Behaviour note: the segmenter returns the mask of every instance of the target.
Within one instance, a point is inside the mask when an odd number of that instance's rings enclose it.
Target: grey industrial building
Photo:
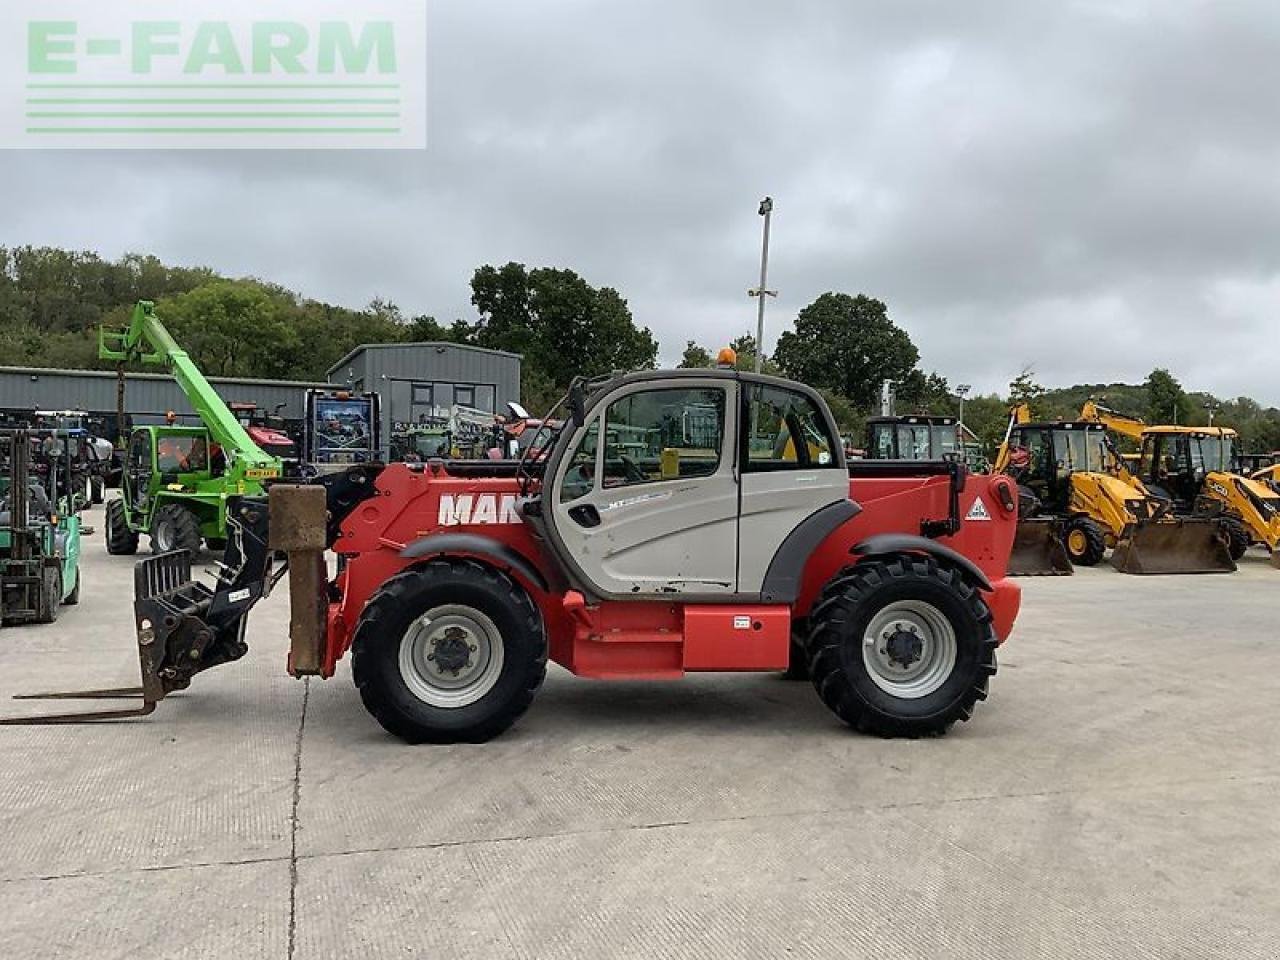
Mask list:
[[[495,413],[520,397],[521,357],[517,354],[451,343],[428,342],[400,344],[368,344],[357,347],[329,370],[327,383],[209,377],[210,382],[225,401],[250,401],[267,411],[277,410],[289,420],[305,417],[304,398],[306,389],[340,386],[381,395],[384,446],[395,422],[414,422],[457,403]],[[99,414],[115,413],[117,380],[115,372],[0,366],[0,410],[83,410]],[[126,374],[126,409],[138,423],[161,421],[169,410],[188,418],[194,413],[174,380],[164,372]]]
[[[354,392],[376,392],[381,398],[383,443],[390,437],[395,424],[417,423],[437,415],[455,404],[491,412],[502,412],[510,401],[520,401],[521,359],[519,354],[446,342],[425,342],[409,344],[367,344],[357,347],[328,371],[329,384],[349,386]]]
[[[83,410],[96,413],[114,413],[117,407],[117,377],[115,372],[3,366],[0,370],[0,409],[29,410]],[[210,382],[226,402],[251,401],[269,412],[279,406],[281,416],[301,419],[304,415],[304,394],[307,389],[329,384],[294,381],[212,378]],[[174,379],[165,373],[126,373],[126,410],[139,422],[161,421],[170,410],[182,417],[194,416],[194,412]]]

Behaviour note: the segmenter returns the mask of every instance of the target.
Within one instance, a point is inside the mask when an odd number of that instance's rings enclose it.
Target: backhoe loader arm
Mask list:
[[[1140,418],[1129,416],[1100,405],[1090,398],[1082,406],[1079,419],[1086,421],[1102,423],[1109,431],[1140,441],[1148,425]]]
[[[177,382],[193,409],[209,432],[211,439],[223,449],[229,461],[244,470],[278,469],[279,461],[265,452],[255,443],[233,413],[187,354],[178,344],[157,317],[151,301],[140,301],[135,307],[128,330],[121,331],[99,330],[100,358],[124,363],[134,361],[165,366]]]
[[[993,470],[996,474],[1005,472],[1008,465],[1009,455],[1008,442],[1014,426],[1033,422],[1030,407],[1025,403],[1020,403],[1010,409],[1009,418],[1004,437],[998,450]]]

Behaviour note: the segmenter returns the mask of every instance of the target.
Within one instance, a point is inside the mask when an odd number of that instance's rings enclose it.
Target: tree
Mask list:
[[[964,425],[976,435],[983,448],[983,452],[992,458],[1003,437],[1008,423],[1009,404],[994,394],[977,396],[966,399],[964,410]]]
[[[793,331],[786,331],[780,336],[774,358],[781,370],[794,379],[836,391],[860,409],[870,409],[884,380],[902,381],[912,370],[918,359],[918,352],[907,333],[891,323],[884,303],[869,297],[827,292],[799,312]]]
[[[1047,392],[1045,388],[1033,379],[1033,372],[1028,368],[1022,371],[1009,385],[1009,406],[1016,406],[1025,403],[1029,408],[1033,419],[1040,420],[1049,419],[1050,415],[1045,397]]]
[[[548,268],[529,270],[522,264],[509,263],[502,267],[482,266],[475,271],[472,282],[472,301],[481,316],[473,331],[477,345],[522,353],[527,369],[558,387],[566,387],[574,375],[594,376],[615,371],[654,367],[658,346],[648,328],[636,327],[626,302],[616,290],[607,287],[595,288],[571,270]]]
[[[708,368],[712,366],[713,359],[709,351],[694,341],[688,340],[678,368],[693,369]]]
[[[176,339],[205,373],[219,376],[288,377],[297,364],[300,340],[296,326],[290,322],[293,304],[269,292],[256,282],[225,280],[207,284],[157,304],[157,312]]]
[[[956,412],[958,401],[950,392],[948,382],[945,378],[935,373],[926,374],[918,368],[909,372],[896,389],[897,412],[901,414],[913,413],[952,414]]]
[[[1159,368],[1152,371],[1147,378],[1144,385],[1147,401],[1147,421],[1152,424],[1187,424],[1191,421],[1192,405],[1181,385],[1166,369]]]

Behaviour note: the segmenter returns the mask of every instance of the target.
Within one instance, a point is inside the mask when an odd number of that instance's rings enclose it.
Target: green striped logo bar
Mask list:
[[[0,8],[0,148],[288,149],[424,149],[426,145],[426,0],[274,0],[269,4],[239,0],[9,0]]]

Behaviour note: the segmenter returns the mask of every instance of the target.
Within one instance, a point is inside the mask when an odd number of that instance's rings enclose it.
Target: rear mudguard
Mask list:
[[[934,557],[944,564],[962,570],[972,582],[986,592],[991,592],[993,588],[990,580],[971,560],[947,546],[925,537],[901,534],[884,534],[871,537],[855,545],[851,552],[864,558],[868,558],[897,553],[924,553]]]

